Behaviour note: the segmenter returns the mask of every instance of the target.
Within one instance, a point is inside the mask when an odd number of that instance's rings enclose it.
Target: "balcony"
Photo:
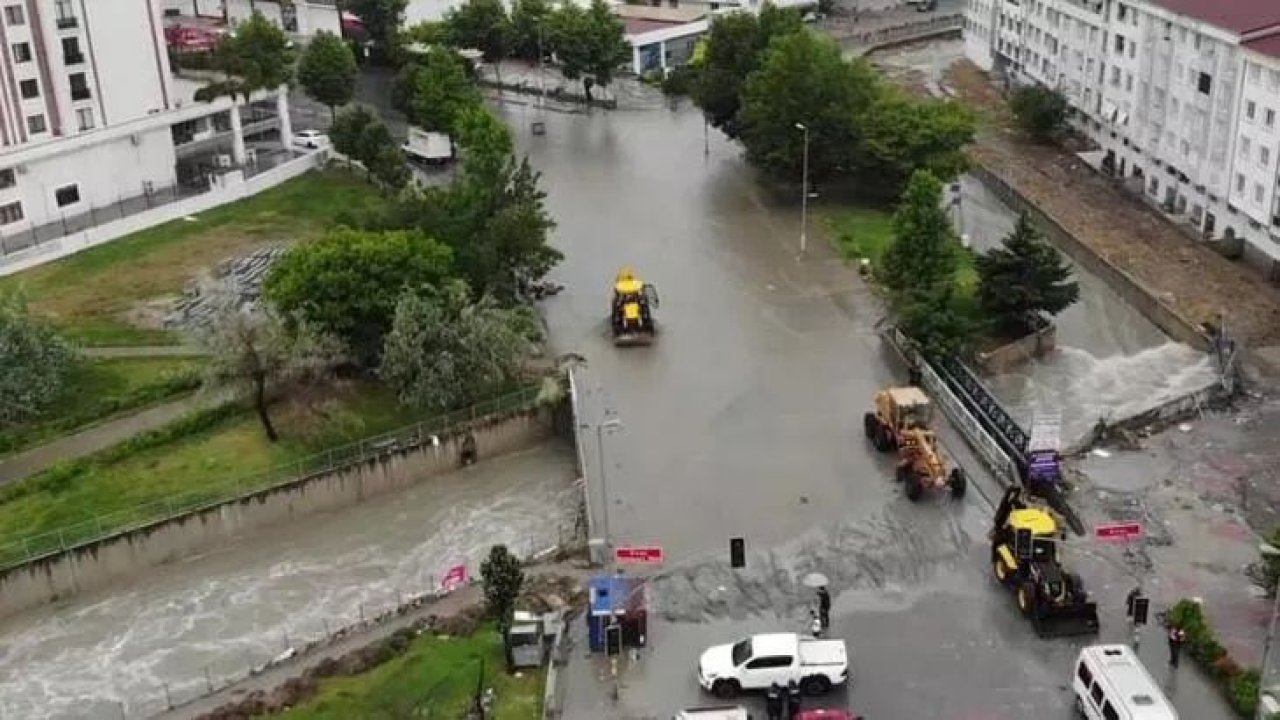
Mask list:
[[[78,18],[71,16],[65,16],[56,18],[56,26],[59,30],[76,29],[79,25]]]

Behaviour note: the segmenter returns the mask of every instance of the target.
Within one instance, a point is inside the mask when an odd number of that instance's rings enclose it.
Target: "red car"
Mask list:
[[[837,709],[811,709],[809,710],[803,710],[796,716],[796,720],[867,720],[864,716],[852,713],[849,711]]]

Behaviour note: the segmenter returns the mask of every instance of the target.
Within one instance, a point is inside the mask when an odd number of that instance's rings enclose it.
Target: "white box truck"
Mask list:
[[[409,127],[408,136],[401,149],[412,159],[426,163],[436,165],[448,163],[454,159],[454,153],[452,139],[447,135],[442,133],[425,131],[416,127]]]

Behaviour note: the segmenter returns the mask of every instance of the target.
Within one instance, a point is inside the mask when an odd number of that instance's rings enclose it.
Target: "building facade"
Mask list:
[[[184,16],[219,20],[233,27],[258,12],[288,33],[298,37],[309,37],[320,31],[341,35],[340,13],[335,0],[162,0],[165,16]]]
[[[246,129],[267,112],[274,120],[270,130],[288,145],[287,101],[277,93],[260,95],[247,105],[224,98],[206,104],[191,99],[200,83],[175,77],[170,68],[161,14],[155,3],[132,0],[0,0],[0,172],[0,255],[59,236],[59,226],[68,233],[85,222],[98,222],[104,209],[123,215],[136,205],[150,207],[158,198],[206,189],[218,172],[245,166],[254,156],[245,143]],[[194,127],[207,128],[199,138]]]
[[[1280,70],[1280,2],[1261,0],[970,0],[966,8],[965,53],[976,63],[1004,78],[1008,84],[1037,83],[1060,90],[1072,105],[1074,126],[1101,148],[1103,170],[1117,176],[1174,219],[1208,238],[1243,238],[1248,255],[1271,266],[1280,260],[1280,224],[1276,214],[1280,168],[1279,147],[1266,120],[1280,110],[1280,74],[1272,86],[1270,70]]]

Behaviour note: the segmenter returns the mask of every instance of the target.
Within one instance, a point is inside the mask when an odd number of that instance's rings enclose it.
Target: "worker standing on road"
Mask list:
[[[782,688],[775,682],[769,688],[766,695],[766,716],[768,720],[782,720],[784,700]]]
[[[801,692],[799,686],[795,680],[789,682],[787,693],[788,700],[787,705],[786,720],[795,720],[799,715],[801,708]]]
[[[1182,647],[1186,640],[1186,633],[1180,626],[1170,624],[1168,638],[1170,657],[1169,664],[1175,668],[1179,666],[1179,658]]]
[[[828,590],[824,585],[817,589],[818,607],[818,617],[824,632],[829,629],[831,600]]]

